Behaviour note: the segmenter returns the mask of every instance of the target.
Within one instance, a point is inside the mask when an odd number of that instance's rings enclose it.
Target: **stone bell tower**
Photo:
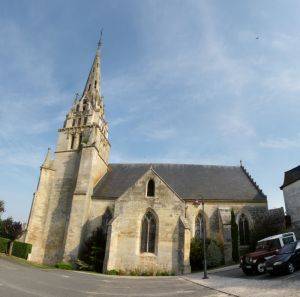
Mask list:
[[[30,260],[40,262],[52,264],[63,260],[68,261],[77,258],[82,240],[82,231],[87,221],[93,188],[98,180],[107,172],[110,149],[108,138],[108,126],[105,120],[103,98],[101,94],[101,61],[100,54],[101,42],[100,38],[95,56],[82,96],[76,98],[73,105],[67,115],[63,126],[59,131],[58,140],[54,160],[51,160],[51,170],[52,178],[47,178],[47,191],[44,182],[44,178],[40,178],[39,184],[35,194],[29,219],[26,240],[34,245]],[[41,166],[41,176],[45,175],[43,171],[45,166]],[[41,231],[39,236],[35,235],[37,230]]]

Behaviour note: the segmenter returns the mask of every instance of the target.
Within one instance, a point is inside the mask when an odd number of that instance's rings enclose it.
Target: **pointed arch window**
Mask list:
[[[95,80],[94,84],[94,88],[98,87],[97,86],[97,80]]]
[[[147,197],[154,197],[155,195],[155,183],[153,179],[151,179],[148,181],[147,188]]]
[[[195,223],[195,237],[199,239],[203,239],[204,229],[203,231],[204,225],[204,219],[202,214],[200,213],[199,213],[196,218]]]
[[[239,219],[238,225],[239,227],[239,231],[240,245],[248,245],[250,242],[250,237],[249,222],[245,214],[242,214]]]
[[[156,231],[157,225],[156,220],[154,214],[150,211],[148,211],[144,216],[142,221],[141,242],[141,252],[144,253],[144,252],[151,253],[155,253],[156,237]]]

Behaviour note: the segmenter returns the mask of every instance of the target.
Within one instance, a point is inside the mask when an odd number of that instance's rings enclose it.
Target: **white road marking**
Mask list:
[[[66,278],[70,278],[70,276],[66,275],[62,275],[62,277]]]

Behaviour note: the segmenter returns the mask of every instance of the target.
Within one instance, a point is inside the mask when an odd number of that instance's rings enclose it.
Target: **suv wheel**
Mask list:
[[[292,263],[288,263],[288,273],[290,274],[294,273],[295,269],[293,264]]]
[[[261,274],[265,272],[265,264],[263,263],[258,263],[256,269],[258,274]]]

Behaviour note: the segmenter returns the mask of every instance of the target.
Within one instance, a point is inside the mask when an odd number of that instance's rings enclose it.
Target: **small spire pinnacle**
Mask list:
[[[97,50],[101,50],[100,49],[102,46],[103,45],[102,40],[103,28],[101,28],[99,41],[98,42],[97,46]]]
[[[51,148],[48,148],[46,156],[44,161],[42,165],[42,167],[50,167],[51,165],[51,160],[52,162],[51,157]]]

